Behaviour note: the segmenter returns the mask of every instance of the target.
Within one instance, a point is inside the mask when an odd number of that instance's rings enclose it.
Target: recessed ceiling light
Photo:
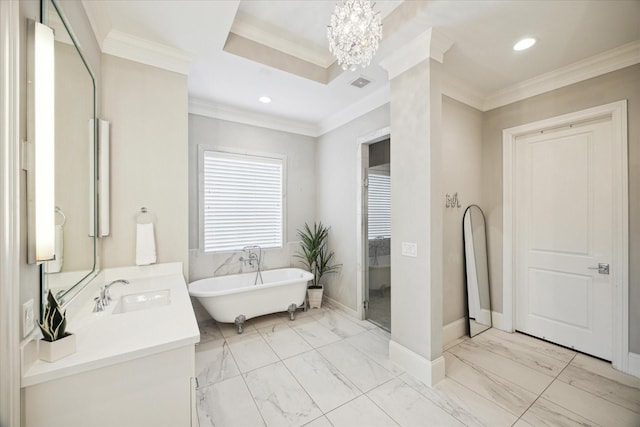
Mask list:
[[[513,50],[518,51],[526,50],[527,49],[531,47],[536,43],[536,39],[532,38],[524,38],[519,41],[513,46]]]
[[[270,97],[266,96],[260,96],[258,100],[262,103],[267,104],[271,102],[273,100]]]

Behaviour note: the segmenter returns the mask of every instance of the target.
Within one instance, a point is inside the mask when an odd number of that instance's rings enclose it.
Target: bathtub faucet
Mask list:
[[[255,252],[252,251],[256,250],[260,250],[260,246],[245,246],[242,250],[243,250],[243,252],[247,253],[247,257],[240,257],[240,261],[244,262],[249,264],[249,266],[254,267],[254,262],[258,263],[258,268],[260,267],[259,262],[260,262],[259,257]]]
[[[256,276],[254,281],[254,285],[258,284],[258,278],[260,279],[260,283],[263,284],[263,281],[261,273],[261,255],[262,257],[261,247],[257,245],[252,245],[243,247],[243,252],[247,253],[247,257],[240,257],[240,261],[248,263],[250,267],[254,267],[254,260],[257,265],[257,269]],[[258,250],[258,255],[253,251]]]

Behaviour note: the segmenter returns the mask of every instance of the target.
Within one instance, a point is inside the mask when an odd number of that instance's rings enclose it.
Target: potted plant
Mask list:
[[[59,359],[75,352],[76,346],[75,335],[66,332],[66,310],[64,313],[59,303],[50,290],[47,296],[47,302],[43,311],[42,321],[39,326],[44,338],[40,340],[39,351],[39,358],[48,362],[53,362]]]
[[[330,251],[327,246],[329,228],[320,223],[314,223],[312,229],[306,222],[302,230],[298,229],[297,233],[300,239],[300,250],[295,256],[302,260],[305,266],[314,276],[308,287],[308,296],[310,308],[319,308],[321,304],[323,292],[323,287],[321,280],[324,275],[336,272],[341,265],[332,263],[334,256],[334,251]]]

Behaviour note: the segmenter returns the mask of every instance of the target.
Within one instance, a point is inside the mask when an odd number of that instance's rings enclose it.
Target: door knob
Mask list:
[[[588,269],[597,270],[599,274],[604,274],[608,275],[609,273],[609,264],[605,263],[599,263],[597,267],[588,267]]]

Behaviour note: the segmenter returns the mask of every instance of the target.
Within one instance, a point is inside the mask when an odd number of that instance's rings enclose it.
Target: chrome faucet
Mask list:
[[[106,285],[100,289],[100,295],[94,298],[95,304],[93,312],[99,312],[104,311],[111,301],[110,293],[109,291],[110,287],[117,283],[129,284],[129,281],[122,279],[118,279]]]
[[[259,267],[259,257],[253,252],[249,252],[247,258],[241,257],[240,256],[240,261],[248,263],[250,267],[254,267],[254,262],[258,262],[258,269]]]
[[[106,301],[107,305],[111,302],[111,299],[109,290],[111,286],[118,283],[122,283],[125,285],[129,284],[129,281],[123,279],[119,279],[114,281],[113,281],[107,285],[105,285],[103,289],[103,293],[102,298]]]

